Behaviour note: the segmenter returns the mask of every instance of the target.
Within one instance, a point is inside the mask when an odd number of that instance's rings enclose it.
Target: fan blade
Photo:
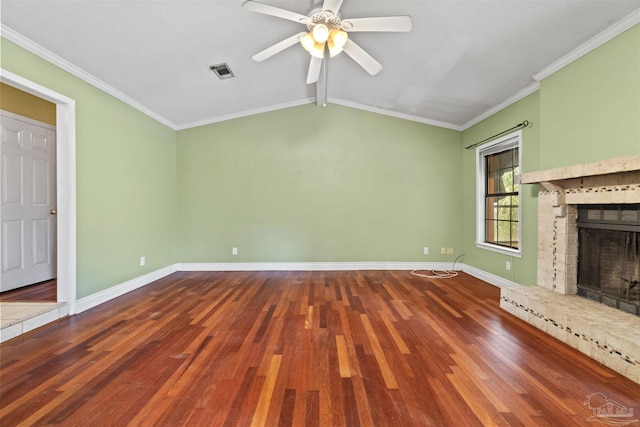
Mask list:
[[[261,62],[278,53],[285,49],[294,45],[299,42],[300,38],[307,33],[301,32],[290,37],[258,53],[251,58],[257,62]]]
[[[310,21],[308,17],[304,15],[294,12],[286,10],[269,5],[261,3],[251,0],[246,0],[242,5],[242,7],[251,11],[273,16],[292,21],[305,24]]]
[[[343,0],[324,0],[323,6],[322,8],[322,12],[329,11],[336,17],[338,13],[341,6],[343,2]]]
[[[318,81],[320,74],[322,63],[322,59],[314,57],[311,57],[306,83],[309,84],[315,83]]]
[[[359,18],[342,20],[341,25],[344,30],[348,32],[407,32],[411,30],[412,26],[412,21],[410,16],[396,16],[392,17],[379,17]]]
[[[343,51],[353,59],[371,75],[375,75],[384,67],[379,63],[359,46],[355,43],[349,38],[345,44]]]

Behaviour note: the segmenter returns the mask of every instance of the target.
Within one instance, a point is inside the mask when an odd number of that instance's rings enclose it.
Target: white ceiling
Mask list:
[[[14,32],[32,41],[117,90],[173,127],[182,128],[281,107],[311,102],[315,99],[315,86],[305,84],[309,55],[301,46],[296,45],[259,64],[250,59],[254,54],[304,29],[303,25],[246,10],[241,7],[243,0],[134,0],[45,0],[1,0],[1,18],[5,35]],[[411,15],[414,29],[408,33],[353,33],[349,36],[385,67],[378,75],[370,76],[344,53],[332,58],[329,64],[328,101],[458,128],[462,127],[534,83],[533,75],[639,9],[640,0],[469,0],[345,0],[341,9],[342,18],[377,16]],[[259,0],[264,3],[305,14],[311,7],[313,0]],[[210,65],[227,62],[235,75],[234,79],[220,80],[208,69]]]

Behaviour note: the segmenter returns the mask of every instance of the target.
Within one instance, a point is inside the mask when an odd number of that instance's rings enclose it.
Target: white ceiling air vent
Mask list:
[[[210,70],[214,72],[214,74],[216,74],[219,79],[226,79],[234,77],[234,75],[227,64],[223,62],[223,64],[214,65],[210,66]]]

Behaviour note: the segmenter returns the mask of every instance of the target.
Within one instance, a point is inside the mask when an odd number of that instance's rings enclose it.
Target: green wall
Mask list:
[[[177,262],[176,151],[176,132],[107,94],[2,38],[1,45],[1,56],[3,68],[55,91],[76,101],[77,201],[77,297],[81,298]],[[141,255],[146,257],[146,264],[143,268],[139,264]]]
[[[187,262],[274,262],[369,261],[453,261],[455,255],[441,255],[439,247],[452,247],[458,254],[461,246],[459,195],[461,180],[459,169],[459,132],[334,105],[324,108],[306,105],[182,131],[178,135],[178,173],[180,260]],[[423,246],[430,246],[431,255],[423,255]],[[232,246],[238,248],[238,256],[231,255]]]
[[[511,127],[525,119],[534,124],[523,131],[523,173],[579,163],[590,162],[640,153],[640,26],[637,25],[543,80],[538,91],[488,118],[463,132],[463,147]],[[523,185],[523,254],[521,259],[511,257],[475,247],[475,150],[462,150],[463,191],[462,195],[465,261],[469,265],[524,285],[536,284],[537,254],[537,185]],[[507,272],[505,265],[507,260],[511,261],[512,270]]]
[[[522,185],[522,257],[509,256],[485,249],[477,248],[475,244],[476,228],[476,149],[462,149],[462,168],[463,184],[461,201],[462,205],[464,246],[466,253],[464,260],[467,264],[520,284],[535,284],[537,265],[537,185]],[[522,130],[522,172],[529,172],[539,169],[539,145],[541,124],[540,115],[540,93],[537,91],[523,99],[463,132],[463,148],[513,127],[526,119],[532,124]],[[506,261],[511,261],[511,270],[506,270]]]
[[[2,67],[76,100],[77,113],[78,297],[83,297],[177,262],[243,262],[452,261],[459,254],[466,253],[464,263],[520,284],[530,285],[536,282],[537,234],[537,186],[523,185],[523,256],[518,258],[475,248],[475,151],[464,147],[528,119],[533,126],[523,130],[523,172],[640,153],[640,26],[636,26],[542,81],[539,90],[463,132],[463,133],[334,105],[323,108],[307,105],[176,132],[6,40],[2,39]],[[453,247],[453,255],[440,255],[440,247]],[[140,256],[146,256],[147,266],[139,267]],[[422,247],[429,246],[432,254],[423,256]],[[231,255],[231,247],[239,248],[238,256]],[[511,261],[511,271],[505,269],[505,261]]]
[[[541,83],[541,117],[542,123],[540,167],[544,169],[578,163],[592,162],[598,160],[636,154],[640,153],[640,25],[637,25],[545,79]]]

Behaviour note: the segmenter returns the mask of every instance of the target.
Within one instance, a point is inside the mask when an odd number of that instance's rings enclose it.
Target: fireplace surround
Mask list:
[[[503,288],[501,292],[501,307],[637,382],[640,383],[640,317],[577,296],[578,288],[578,206],[640,204],[640,154],[590,163],[574,165],[521,174],[521,184],[539,184],[538,205],[538,222],[537,287],[520,286]]]

